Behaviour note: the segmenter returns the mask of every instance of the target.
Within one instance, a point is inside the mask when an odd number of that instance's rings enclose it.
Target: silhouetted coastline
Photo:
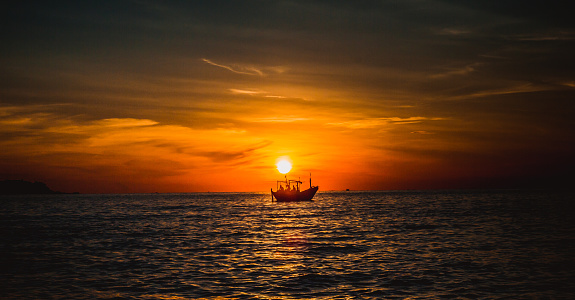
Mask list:
[[[45,183],[41,182],[30,182],[22,180],[5,180],[0,182],[0,194],[5,195],[17,195],[40,194],[67,194],[59,191],[54,191],[48,187]]]

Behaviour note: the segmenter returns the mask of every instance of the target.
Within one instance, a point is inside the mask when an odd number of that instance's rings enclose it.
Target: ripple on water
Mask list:
[[[571,298],[574,294],[575,263],[572,254],[575,247],[572,198],[558,193],[511,191],[480,191],[476,192],[369,192],[319,193],[314,203],[271,203],[267,194],[225,193],[150,195],[59,195],[44,197],[6,197],[0,210],[0,228],[3,240],[1,276],[8,279],[0,283],[1,293],[7,299],[34,298],[143,298],[294,298]]]

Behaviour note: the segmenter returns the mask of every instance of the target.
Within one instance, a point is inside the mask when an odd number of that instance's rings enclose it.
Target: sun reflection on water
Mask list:
[[[119,195],[112,201],[102,201],[101,195],[57,196],[58,201],[37,201],[33,199],[16,199],[4,208],[7,212],[0,220],[7,230],[6,272],[18,274],[2,287],[10,299],[40,299],[47,295],[63,298],[103,298],[183,299],[250,298],[306,298],[329,299],[344,296],[363,298],[490,298],[504,296],[508,298],[566,298],[560,291],[572,281],[573,270],[565,263],[572,259],[572,247],[554,247],[572,232],[572,215],[563,209],[552,210],[548,194],[529,202],[505,193],[487,197],[481,194],[386,193],[378,192],[337,193],[319,193],[315,202],[282,204],[270,202],[269,194],[245,194]],[[553,288],[541,293],[540,286]]]

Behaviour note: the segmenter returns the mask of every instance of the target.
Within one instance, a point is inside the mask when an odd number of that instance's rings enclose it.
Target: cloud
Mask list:
[[[443,28],[437,32],[437,34],[442,35],[449,35],[456,36],[465,35],[471,33],[471,31],[465,29],[451,28]]]
[[[201,59],[201,60],[211,65],[229,70],[230,71],[239,74],[255,76],[264,76],[264,74],[261,70],[251,66],[239,66],[235,65],[233,66],[229,66],[212,62],[211,60],[204,58]]]
[[[226,162],[235,161],[242,165],[242,160],[253,154],[253,152],[266,147],[273,143],[270,141],[264,141],[247,147],[242,149],[236,150],[231,150],[211,151],[200,153],[198,154],[209,158],[215,162]]]
[[[150,177],[162,170],[148,170],[163,158],[175,161],[190,172],[182,183],[213,173],[215,177],[233,173],[233,165],[251,160],[266,166],[264,156],[289,153],[325,153],[325,160],[304,162],[325,172],[341,171],[342,177],[349,176],[338,165],[324,161],[355,155],[357,163],[371,164],[372,157],[394,158],[372,152],[371,145],[412,144],[425,150],[443,145],[472,148],[487,137],[521,128],[516,137],[500,139],[501,144],[514,144],[515,140],[535,141],[524,148],[548,146],[549,136],[561,136],[557,149],[572,149],[571,140],[574,82],[572,44],[575,38],[571,16],[565,23],[549,20],[572,13],[568,10],[554,10],[560,5],[518,6],[513,2],[422,0],[414,10],[412,1],[257,1],[252,3],[180,2],[141,5],[132,9],[122,1],[110,5],[54,7],[48,3],[35,7],[33,16],[24,3],[9,8],[1,55],[0,98],[5,105],[26,106],[26,110],[0,109],[0,147],[5,162],[26,161],[32,170],[44,162],[53,173],[76,165],[90,171],[108,165],[119,170],[128,164]],[[93,173],[112,182],[127,179],[111,171]],[[274,144],[259,151],[251,149],[264,140],[274,140]],[[435,122],[431,116],[450,116],[448,121]],[[48,153],[55,154],[45,161],[37,157]],[[234,190],[235,181],[226,189]]]
[[[163,157],[178,157],[183,162],[188,162],[204,156],[200,153],[228,153],[219,157],[238,157],[239,152],[246,153],[252,152],[269,144],[257,139],[246,138],[243,131],[235,129],[218,128],[212,129],[195,129],[179,125],[165,125],[151,119],[119,118],[111,118],[88,121],[49,113],[32,112],[13,108],[0,110],[6,115],[0,120],[0,144],[5,150],[3,156],[21,156],[25,154],[29,155],[29,159],[47,155],[61,155],[63,160],[52,164],[66,166],[65,155],[81,154],[100,155],[99,161],[134,160],[138,157],[148,157],[152,156]],[[245,149],[231,153],[228,149],[248,144]],[[253,146],[254,141],[261,143]]]
[[[256,90],[252,90],[234,89],[229,89],[229,91],[235,94],[251,95],[255,95],[265,93],[264,91]]]
[[[480,65],[479,63],[475,63],[462,67],[464,68],[454,69],[442,73],[434,74],[430,76],[429,77],[433,79],[438,79],[455,76],[463,76],[473,72],[476,71],[476,67]]]
[[[151,120],[145,119],[123,118],[108,118],[110,119],[105,119],[94,122],[97,126],[110,127],[117,127],[115,128],[124,127],[133,127],[150,126],[158,124],[158,122]]]
[[[258,95],[266,98],[281,99],[288,99],[288,98],[301,100],[308,101],[307,99],[298,97],[289,97],[280,95],[272,94],[266,91],[257,89],[237,89],[233,88],[231,89],[227,89],[231,92],[235,94],[242,95],[247,95],[254,96]]]
[[[575,40],[575,31],[569,31],[564,30],[560,31],[552,31],[544,33],[538,33],[520,34],[506,37],[511,40],[524,41],[535,41],[533,42],[542,41],[568,41]]]
[[[328,123],[327,125],[342,127],[345,127],[351,129],[369,129],[383,126],[391,124],[392,125],[397,125],[414,124],[429,120],[443,120],[443,118],[410,117],[406,118],[394,117],[387,118],[370,118],[354,120],[342,122],[332,123]]]
[[[227,65],[215,62],[207,58],[203,58],[200,60],[210,65],[225,69],[237,74],[256,76],[264,77],[270,74],[281,74],[287,71],[289,69],[284,66],[266,66],[262,67],[250,65],[240,64],[235,64]]]
[[[286,116],[284,117],[274,117],[254,118],[250,119],[249,121],[253,122],[262,123],[289,123],[293,122],[310,120],[311,119],[307,118],[292,116]]]
[[[523,83],[503,88],[497,89],[493,89],[481,91],[475,93],[449,98],[453,100],[475,98],[498,95],[514,94],[523,93],[529,93],[543,91],[551,89],[551,86],[538,85],[530,83]]]

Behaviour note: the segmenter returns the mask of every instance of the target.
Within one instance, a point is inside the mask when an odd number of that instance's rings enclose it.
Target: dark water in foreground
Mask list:
[[[319,193],[312,203],[272,203],[268,194],[244,193],[20,196],[0,196],[1,264],[0,299],[79,299],[108,298],[126,299],[269,298],[283,299],[304,298],[373,298],[566,299],[575,298],[575,194],[519,191],[436,192],[361,192]]]

